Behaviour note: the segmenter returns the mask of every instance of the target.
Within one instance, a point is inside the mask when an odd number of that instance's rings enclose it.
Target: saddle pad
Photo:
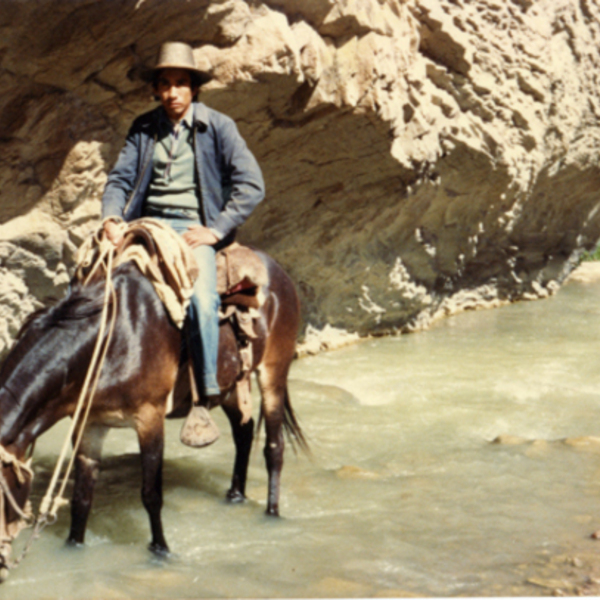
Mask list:
[[[193,284],[198,274],[198,268],[191,249],[172,228],[158,220],[149,218],[142,218],[127,224],[123,224],[124,240],[117,250],[113,264],[114,268],[126,262],[133,261],[141,272],[153,285],[158,295],[176,325],[181,329],[185,318],[187,306],[193,293]],[[112,248],[111,243],[102,236],[103,224],[97,231],[85,241],[76,254],[77,267],[75,277],[81,283],[87,282],[90,276],[103,274],[106,267],[107,248]],[[97,263],[102,263],[104,269],[97,269]]]
[[[255,288],[259,307],[264,301],[264,295],[261,289],[268,284],[268,274],[265,266],[255,251],[250,248],[236,242],[219,251],[216,256],[217,266],[217,291],[222,296],[237,294],[241,292],[245,292]]]

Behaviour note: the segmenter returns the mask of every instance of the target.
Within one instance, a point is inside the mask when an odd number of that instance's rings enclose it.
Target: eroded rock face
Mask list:
[[[198,63],[215,77],[202,91],[202,101],[234,117],[264,170],[268,194],[239,235],[274,255],[290,271],[301,292],[305,323],[320,328],[329,325],[363,333],[417,328],[441,313],[553,293],[572,268],[582,250],[594,246],[600,234],[598,93],[600,10],[592,0],[344,0],[185,1],[129,0],[124,2],[55,0],[43,3],[4,1],[0,15],[0,254],[0,353],[5,350],[28,311],[65,291],[76,247],[98,221],[103,185],[133,118],[156,104],[138,74],[152,63],[161,42],[183,40],[193,45]]]

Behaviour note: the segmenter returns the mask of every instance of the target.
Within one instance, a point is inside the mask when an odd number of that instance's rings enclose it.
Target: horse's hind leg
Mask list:
[[[102,447],[108,428],[100,426],[89,426],[85,432],[76,457],[74,487],[71,506],[71,527],[67,542],[74,544],[83,544],[87,522],[92,503],[94,486],[98,476]]]
[[[262,399],[262,415],[265,422],[266,437],[264,453],[268,475],[268,493],[266,514],[279,517],[279,502],[281,473],[283,466],[284,445],[283,424],[285,409],[285,401],[287,394],[287,369],[284,375],[278,374],[276,369],[270,369],[266,367],[261,367],[258,374],[258,378]]]
[[[161,517],[162,501],[162,471],[164,444],[164,415],[159,411],[150,409],[143,415],[138,415],[136,421],[136,429],[138,436],[141,454],[142,466],[142,502],[149,516],[152,538],[149,549],[158,554],[166,554],[169,550],[163,532]]]
[[[242,425],[242,414],[239,408],[237,395],[235,390],[222,406],[230,422],[232,430],[236,451],[231,486],[227,493],[227,499],[232,503],[241,502],[245,499],[245,491],[249,458],[252,446],[253,436],[254,422],[252,418],[246,423]]]

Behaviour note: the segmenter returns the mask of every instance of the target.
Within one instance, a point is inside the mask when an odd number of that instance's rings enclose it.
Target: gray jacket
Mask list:
[[[200,193],[200,214],[203,224],[225,237],[246,220],[254,208],[264,198],[264,183],[260,167],[241,136],[231,118],[200,103],[194,103],[193,138],[197,179]],[[152,175],[152,160],[162,106],[135,119],[116,164],[109,175],[102,199],[102,217],[117,216],[129,221],[140,217]]]

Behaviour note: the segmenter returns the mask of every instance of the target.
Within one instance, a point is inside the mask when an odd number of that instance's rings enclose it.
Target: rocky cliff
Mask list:
[[[133,117],[155,105],[148,90],[138,73],[152,64],[161,41],[183,40],[194,46],[197,62],[214,76],[200,96],[205,103],[233,116],[264,170],[269,195],[241,231],[241,238],[270,252],[290,271],[301,293],[305,324],[318,328],[328,325],[362,333],[417,328],[436,316],[463,308],[547,295],[557,289],[584,249],[593,247],[600,235],[600,148],[598,74],[600,70],[600,8],[596,0],[226,0],[50,0],[38,1],[3,0],[0,20],[0,353],[6,348],[31,309],[66,291],[75,248],[98,221],[103,184]]]

